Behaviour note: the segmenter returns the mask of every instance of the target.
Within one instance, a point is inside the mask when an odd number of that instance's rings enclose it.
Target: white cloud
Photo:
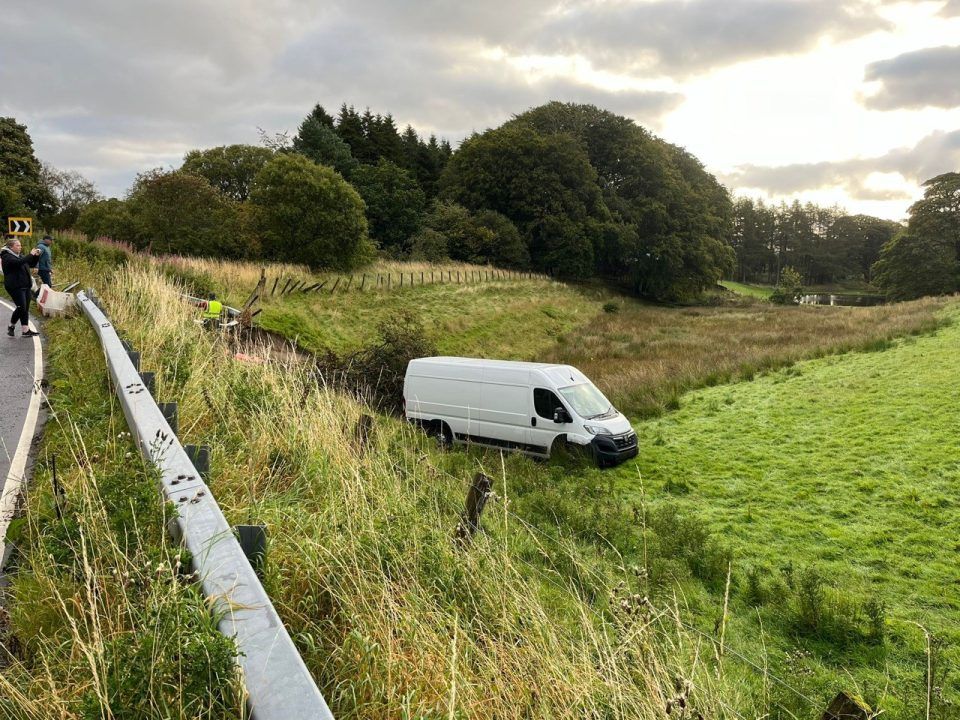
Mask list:
[[[903,145],[921,152],[920,138],[960,127],[960,109],[875,112],[864,106],[864,71],[870,63],[931,47],[955,45],[960,19],[949,18],[959,0],[937,5],[858,0],[545,0],[474,2],[371,0],[169,0],[165,3],[47,0],[8,0],[4,8],[5,41],[0,47],[0,113],[27,123],[40,157],[64,169],[76,169],[95,180],[107,194],[122,194],[136,172],[155,166],[177,165],[188,148],[257,141],[256,127],[292,131],[316,101],[335,113],[341,102],[393,114],[397,122],[456,141],[551,99],[596,104],[629,116],[698,155],[710,169],[731,175],[737,166],[783,168],[782,187],[799,171],[790,167],[847,158],[877,158]],[[892,189],[863,183],[857,192],[890,193]],[[834,177],[841,196],[853,186]],[[888,71],[883,79],[888,93],[894,88]]]

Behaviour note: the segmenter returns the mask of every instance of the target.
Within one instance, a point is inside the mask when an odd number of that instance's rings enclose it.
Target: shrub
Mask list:
[[[787,266],[781,272],[780,279],[776,287],[770,297],[771,302],[779,304],[799,304],[799,296],[803,294],[802,277],[794,268]]]
[[[411,238],[410,258],[414,260],[438,262],[449,258],[448,240],[445,235],[431,228],[424,228]]]
[[[619,304],[610,300],[603,305],[603,312],[610,314],[615,314],[619,312],[620,308]]]
[[[319,369],[324,378],[367,400],[371,406],[387,411],[401,412],[402,408],[403,385],[407,367],[411,359],[438,354],[436,348],[428,337],[418,316],[407,310],[402,310],[381,322],[377,328],[379,343],[350,355],[341,358],[331,352],[318,361]]]
[[[681,513],[675,505],[665,505],[651,515],[650,527],[656,535],[658,553],[664,558],[679,560],[685,563],[694,576],[704,581],[707,586],[716,591],[722,591],[725,583],[729,564],[732,559],[732,552],[716,542],[702,519],[694,515]]]

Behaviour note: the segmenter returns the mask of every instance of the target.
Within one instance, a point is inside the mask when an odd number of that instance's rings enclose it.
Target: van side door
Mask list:
[[[553,442],[557,435],[565,433],[571,425],[571,419],[570,412],[555,392],[547,388],[533,387],[530,399],[530,424],[528,428],[528,451],[538,454],[548,455]]]

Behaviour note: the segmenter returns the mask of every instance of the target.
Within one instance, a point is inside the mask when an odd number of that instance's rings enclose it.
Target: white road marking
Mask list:
[[[0,497],[0,558],[3,557],[7,529],[12,518],[23,486],[26,481],[25,473],[26,465],[36,428],[43,393],[40,384],[43,377],[43,363],[42,346],[39,337],[33,337],[34,359],[33,388],[23,428]],[[0,304],[12,311],[15,307],[10,303],[0,298]],[[37,331],[31,320],[29,326],[31,330]]]

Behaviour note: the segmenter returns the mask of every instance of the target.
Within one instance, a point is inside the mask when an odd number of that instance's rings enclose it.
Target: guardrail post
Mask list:
[[[157,403],[164,417],[174,434],[175,435],[179,435],[178,420],[178,405],[175,401],[168,403]]]
[[[155,383],[156,373],[151,371],[140,372],[141,381],[151,396],[155,396]]]
[[[202,479],[206,482],[209,480],[210,470],[210,447],[205,445],[195,445],[189,444],[184,446],[185,451]]]
[[[141,356],[140,352],[132,350],[128,350],[127,353],[135,369],[139,372],[140,366]]]
[[[262,577],[266,553],[266,544],[267,538],[265,525],[238,525],[233,528],[244,554],[258,577]]]

